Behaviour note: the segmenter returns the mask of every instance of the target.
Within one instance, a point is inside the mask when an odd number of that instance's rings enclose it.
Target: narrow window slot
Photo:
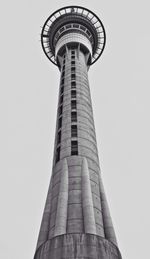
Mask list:
[[[57,140],[57,144],[60,144],[61,140],[61,131],[59,131],[58,134]]]
[[[76,88],[76,82],[75,81],[71,81],[71,88]]]
[[[62,117],[60,117],[58,121],[58,131],[62,126]]]
[[[75,67],[71,67],[71,72],[75,72],[76,68]]]
[[[71,141],[71,155],[78,155],[78,142],[76,141]]]
[[[71,112],[71,122],[77,122],[77,112]]]
[[[64,84],[64,78],[62,78],[61,83],[62,84]]]
[[[71,125],[71,137],[77,137],[77,125]]]
[[[60,90],[60,93],[63,94],[64,92],[64,86],[63,84]]]
[[[58,147],[56,151],[56,164],[60,159],[60,147]]]
[[[71,103],[71,107],[72,111],[74,109],[76,109],[76,100],[72,100]]]
[[[62,104],[59,108],[59,116],[63,115],[62,114],[63,108]]]
[[[71,90],[71,98],[76,98],[76,90]]]
[[[65,75],[65,71],[62,72],[62,77],[66,76]]]
[[[77,76],[73,73],[72,75],[71,73],[71,79],[75,79],[76,77]]]
[[[60,104],[64,103],[63,102],[63,95],[61,95],[60,98]]]

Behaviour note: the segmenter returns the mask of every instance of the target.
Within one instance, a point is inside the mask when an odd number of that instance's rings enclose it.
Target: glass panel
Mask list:
[[[75,67],[71,67],[71,72],[74,72],[75,71]]]
[[[62,115],[63,106],[61,105],[59,108],[59,116]]]
[[[60,159],[60,147],[58,147],[56,151],[56,164]]]
[[[72,100],[74,101],[71,101],[71,109],[76,109],[76,100]]]
[[[60,144],[61,140],[61,131],[58,132],[57,144]]]
[[[71,122],[77,122],[77,112],[71,112]]]
[[[71,155],[78,155],[78,142],[76,141],[71,141]]]
[[[64,90],[64,85],[63,85],[60,90],[61,94],[63,94]]]
[[[58,121],[58,128],[59,130],[62,126],[62,117],[60,117]]]
[[[60,98],[60,104],[64,103],[63,102],[63,95],[61,95]]]
[[[71,98],[76,98],[76,90],[71,90]]]
[[[77,82],[73,81],[71,83],[71,88],[76,88],[76,83]]]
[[[71,74],[71,79],[75,79],[76,75],[75,74]]]
[[[77,125],[71,125],[71,137],[77,137]]]

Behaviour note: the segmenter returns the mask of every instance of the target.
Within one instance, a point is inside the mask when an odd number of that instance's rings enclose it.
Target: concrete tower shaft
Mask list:
[[[54,15],[57,17],[50,26],[47,32],[48,37],[44,37],[48,42],[48,48],[52,56],[48,56],[46,45],[43,45],[44,51],[50,60],[58,66],[61,74],[60,82],[56,129],[52,175],[41,225],[37,247],[34,259],[77,259],[81,258],[98,259],[120,259],[121,255],[118,249],[114,230],[109,211],[101,178],[99,162],[96,139],[92,107],[88,76],[88,68],[100,56],[103,49],[99,50],[99,56],[94,57],[96,50],[99,45],[98,40],[98,33],[94,26],[92,21],[94,14],[89,17],[89,11],[81,7],[66,7],[63,15],[59,9]],[[42,31],[42,36],[45,29],[45,24]],[[52,19],[53,15],[45,22]],[[86,15],[83,10],[87,11]],[[61,13],[57,16],[56,13]],[[103,29],[103,36],[105,35]]]

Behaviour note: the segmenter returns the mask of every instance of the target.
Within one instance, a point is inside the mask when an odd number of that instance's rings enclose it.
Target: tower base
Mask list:
[[[105,239],[95,235],[89,234],[83,234],[79,233],[77,234],[67,234],[55,237],[42,244],[36,252],[34,259],[121,259],[121,256],[119,251],[117,247],[112,243]]]

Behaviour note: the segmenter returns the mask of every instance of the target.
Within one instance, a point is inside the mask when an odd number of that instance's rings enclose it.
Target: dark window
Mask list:
[[[59,130],[62,126],[62,117],[60,117],[58,121],[58,128]]]
[[[78,155],[78,142],[76,141],[71,141],[71,155]]]
[[[60,98],[60,104],[64,103],[63,102],[63,95],[61,95]]]
[[[76,109],[76,100],[72,100],[71,103],[71,109]]]
[[[60,32],[64,31],[65,28],[63,26],[60,30]]]
[[[74,29],[75,28],[79,28],[79,24],[73,24]]]
[[[75,77],[76,77],[74,73],[72,74],[71,75],[71,79],[75,79]]]
[[[58,132],[57,144],[60,144],[61,140],[61,131]]]
[[[79,24],[73,24],[74,29],[75,28],[79,28]]]
[[[85,27],[81,25],[80,28],[84,31],[87,29]]]
[[[71,28],[71,25],[66,25],[66,29]]]
[[[71,90],[71,98],[76,98],[76,90]]]
[[[65,75],[65,71],[62,72],[62,77],[66,76]]]
[[[90,36],[91,34],[87,29],[86,33]]]
[[[61,80],[61,84],[64,84],[64,78]]]
[[[62,115],[63,106],[61,105],[59,108],[59,116]]]
[[[75,61],[71,61],[71,65],[75,65]]]
[[[77,112],[71,112],[71,122],[77,122]]]
[[[72,50],[71,53],[73,55],[75,55],[75,50]]]
[[[63,72],[65,69],[65,63],[63,66]]]
[[[56,40],[59,36],[59,33],[57,32],[55,35]]]
[[[74,59],[75,59],[75,55],[71,55],[71,58]]]
[[[71,72],[75,72],[75,67],[71,67]]]
[[[77,137],[77,125],[71,125],[71,137]]]
[[[63,85],[60,90],[61,94],[63,94],[64,90],[64,85]]]
[[[77,82],[73,81],[71,83],[71,88],[75,88],[76,87],[76,83]]]
[[[60,159],[60,147],[58,147],[56,151],[56,164]]]

